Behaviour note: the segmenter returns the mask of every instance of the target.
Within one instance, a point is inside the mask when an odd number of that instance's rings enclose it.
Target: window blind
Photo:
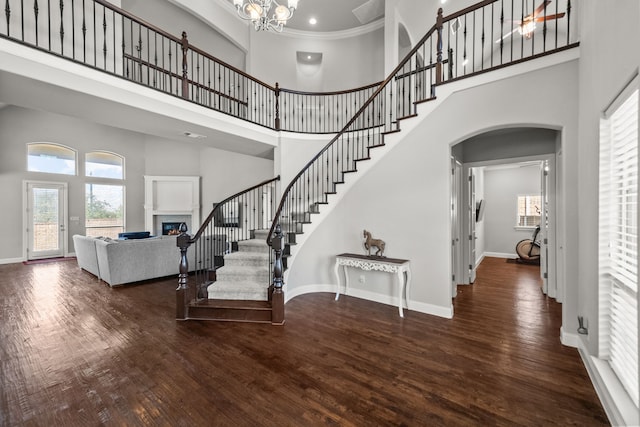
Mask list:
[[[600,146],[599,261],[599,331],[600,357],[609,361],[611,367],[635,404],[639,406],[638,362],[638,210],[638,79],[636,78],[614,103],[601,121]]]

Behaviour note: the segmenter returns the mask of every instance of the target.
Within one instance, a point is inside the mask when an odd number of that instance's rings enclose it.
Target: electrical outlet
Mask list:
[[[364,284],[365,282],[365,277],[364,275],[360,275],[359,278],[359,283],[360,283]]]

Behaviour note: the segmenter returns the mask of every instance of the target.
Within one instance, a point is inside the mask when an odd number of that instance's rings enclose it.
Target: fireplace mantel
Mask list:
[[[145,176],[145,229],[156,235],[162,234],[162,221],[176,221],[185,222],[191,234],[195,233],[200,224],[200,176]]]

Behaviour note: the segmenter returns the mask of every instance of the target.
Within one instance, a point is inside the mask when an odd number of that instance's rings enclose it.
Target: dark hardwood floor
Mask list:
[[[541,295],[536,268],[488,258],[481,264],[475,285],[459,288],[453,321],[410,311],[399,319],[397,308],[344,296],[337,303],[331,294],[303,295],[286,304],[287,324],[283,327],[254,324],[174,321],[176,279],[158,281],[112,289],[70,261],[30,265],[0,265],[0,426],[29,426],[160,425],[173,426],[335,426],[580,425],[607,425],[606,417],[576,350],[561,346],[559,339],[561,305]]]

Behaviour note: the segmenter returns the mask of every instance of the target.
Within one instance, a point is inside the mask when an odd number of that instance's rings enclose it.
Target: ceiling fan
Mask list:
[[[564,12],[557,14],[539,16],[551,2],[551,0],[546,0],[536,8],[532,13],[527,15],[521,20],[512,21],[518,25],[513,30],[496,40],[496,43],[499,43],[516,32],[517,32],[525,38],[529,39],[531,38],[536,27],[536,22],[543,22],[549,20],[554,20],[562,18],[565,14]],[[525,9],[528,9],[526,5],[525,3]]]

